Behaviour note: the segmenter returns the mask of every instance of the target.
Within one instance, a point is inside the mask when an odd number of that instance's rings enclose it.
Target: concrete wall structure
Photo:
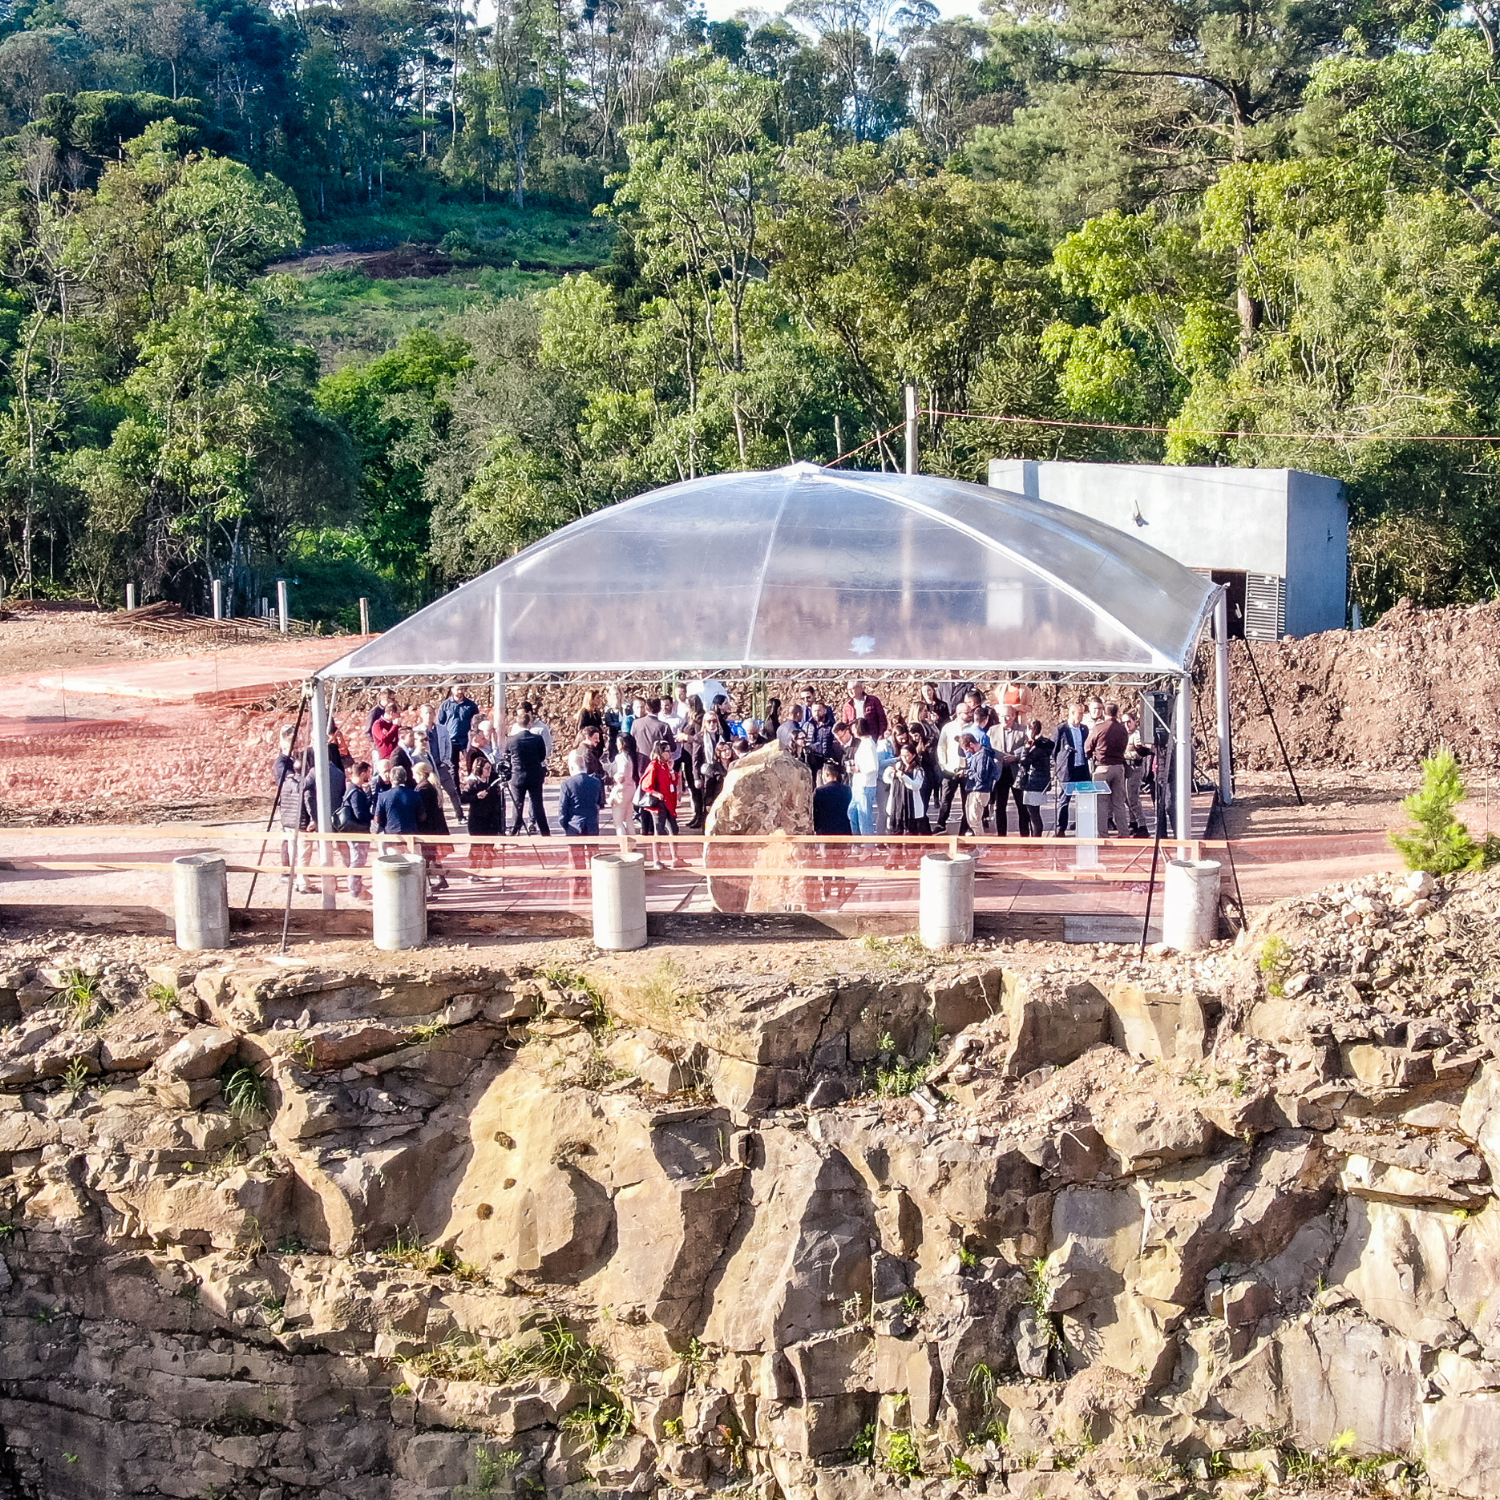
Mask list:
[[[1204,571],[1238,572],[1249,576],[1252,613],[1259,577],[1264,599],[1273,579],[1284,584],[1284,633],[1296,636],[1345,626],[1347,605],[1348,510],[1342,483],[1325,476],[1290,470],[1005,460],[990,461],[988,484],[1090,516],[1137,537],[1189,567]]]

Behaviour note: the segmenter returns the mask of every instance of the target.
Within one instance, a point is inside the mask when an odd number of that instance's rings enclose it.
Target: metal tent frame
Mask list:
[[[443,682],[492,678],[497,712],[504,712],[506,673],[566,677],[651,673],[795,672],[804,675],[966,671],[1089,682],[1176,683],[1176,805],[1192,806],[1192,668],[1204,630],[1213,626],[1221,798],[1232,800],[1226,591],[1128,534],[1044,502],[937,476],[836,471],[795,463],[781,469],[709,476],[649,492],[571,523],[314,674],[310,702],[320,837],[332,834],[327,730],[339,682]],[[620,646],[644,641],[657,649],[623,652]]]

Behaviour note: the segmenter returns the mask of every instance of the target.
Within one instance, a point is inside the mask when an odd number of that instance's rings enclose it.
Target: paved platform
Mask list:
[[[279,865],[281,833],[243,822],[212,825],[104,826],[58,829],[0,829],[0,919],[134,931],[166,929],[171,899],[169,861],[180,854],[218,851],[233,865]],[[1148,891],[1151,845],[1114,846],[1104,878],[1074,867],[1078,847],[1069,839],[1014,849],[990,845],[976,885],[976,930],[980,935],[1010,940],[1125,942],[1139,939]],[[505,846],[503,869],[471,869],[461,842],[447,864],[450,886],[430,899],[432,930],[438,935],[493,934],[532,937],[589,932],[590,897],[585,848],[555,836]],[[654,871],[647,875],[647,909],[652,923],[733,928],[750,936],[766,921],[791,921],[849,935],[902,935],[916,929],[915,851],[908,851],[905,871],[886,875],[878,864],[860,879],[858,858],[851,858],[850,876],[817,877],[827,898],[819,912],[723,915],[713,908],[703,867]],[[1238,888],[1247,908],[1400,865],[1381,828],[1311,837],[1242,839],[1233,844],[1234,872],[1225,871],[1226,899]],[[287,882],[273,869],[254,878],[247,873],[230,874],[230,898],[240,930],[279,932],[288,904]],[[339,890],[332,910],[325,909],[321,892],[290,893],[291,935],[368,935],[369,905]],[[1202,838],[1210,798],[1195,809],[1195,834]],[[648,852],[652,841],[636,837],[635,846]],[[701,845],[684,850],[696,864]],[[1160,902],[1162,872],[1158,870],[1155,901]]]

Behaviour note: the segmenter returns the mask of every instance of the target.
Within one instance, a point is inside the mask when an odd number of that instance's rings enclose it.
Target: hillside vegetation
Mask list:
[[[678,477],[857,451],[856,466],[895,463],[902,380],[917,379],[930,406],[924,464],[975,479],[996,455],[1309,467],[1346,480],[1354,513],[1354,594],[1369,615],[1406,596],[1425,604],[1477,601],[1500,590],[1496,473],[1500,83],[1494,7],[1398,0],[1306,7],[1288,0],[994,4],[983,19],[943,20],[922,0],[894,9],[855,0],[799,0],[786,12],[709,24],[678,0],[504,0],[482,26],[461,5],[332,3],[273,10],[244,0],[63,0],[18,6],[1,28],[0,565],[9,588],[120,599],[127,579],[199,609],[219,576],[242,609],[277,574],[294,577],[297,613],[347,623],[364,593],[382,623],[578,515]],[[299,252],[332,246],[345,263],[298,262]]]

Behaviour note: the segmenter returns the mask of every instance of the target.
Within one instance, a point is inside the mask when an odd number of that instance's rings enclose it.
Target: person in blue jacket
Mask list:
[[[605,794],[603,780],[585,771],[582,751],[574,750],[568,757],[569,776],[562,782],[560,790],[560,818],[565,836],[599,836],[599,813],[604,804]]]
[[[339,832],[368,834],[372,827],[375,809],[375,797],[371,786],[372,768],[368,762],[360,762],[354,768],[342,800],[334,816],[334,829]],[[342,844],[344,862],[349,869],[348,886],[350,895],[360,899],[366,895],[363,878],[359,871],[366,867],[369,847],[364,840],[349,840]]]
[[[402,765],[391,769],[392,786],[380,793],[376,801],[374,833],[386,835],[419,834],[423,811],[422,799],[413,786],[410,773]]]
[[[437,717],[438,723],[445,726],[449,733],[453,772],[456,780],[459,771],[462,754],[468,747],[470,728],[479,712],[479,705],[469,695],[465,687],[456,683],[450,685],[449,695],[440,706]]]
[[[976,837],[983,835],[985,818],[998,776],[999,762],[986,734],[965,733],[960,736],[960,745],[964,754],[965,768],[963,783],[964,797],[964,815],[960,830]]]

